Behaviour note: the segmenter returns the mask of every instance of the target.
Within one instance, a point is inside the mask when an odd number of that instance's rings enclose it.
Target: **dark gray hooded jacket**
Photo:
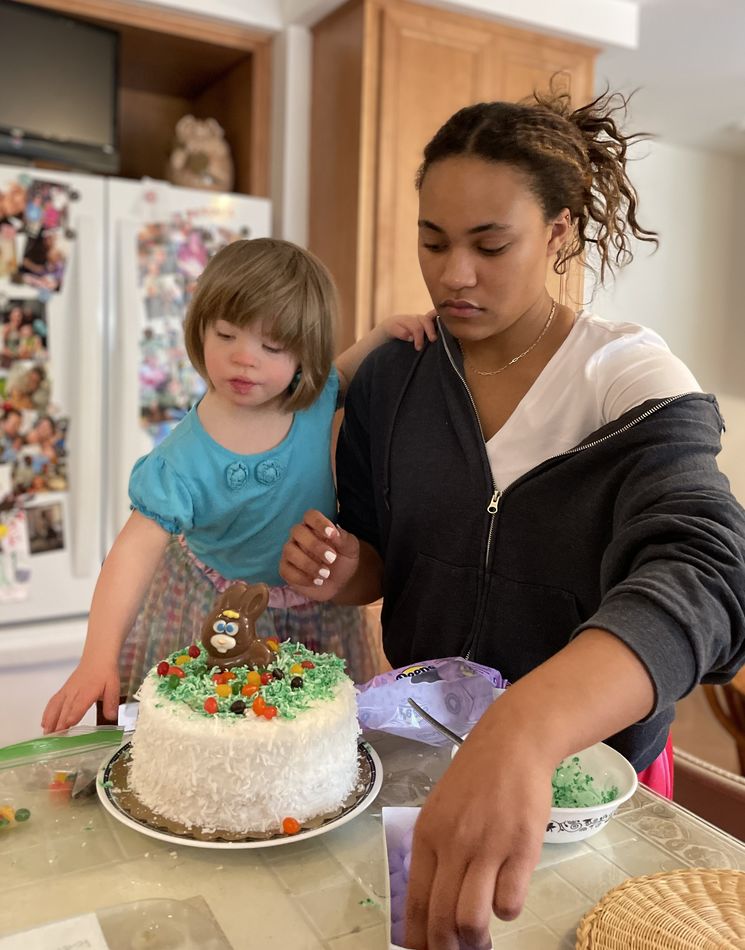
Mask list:
[[[589,436],[578,446],[537,466],[500,493],[495,491],[478,418],[463,376],[462,359],[453,339],[441,326],[438,341],[418,353],[409,343],[391,342],[373,352],[358,370],[347,396],[337,456],[340,525],[377,549],[384,561],[383,641],[386,654],[393,667],[438,657],[468,655],[514,681],[550,657],[585,628],[600,627],[620,637],[644,663],[655,685],[656,699],[653,714],[608,740],[640,770],[649,765],[664,748],[676,701],[700,682],[727,682],[745,660],[745,515],[716,464],[723,425],[714,396],[697,393],[645,403]]]

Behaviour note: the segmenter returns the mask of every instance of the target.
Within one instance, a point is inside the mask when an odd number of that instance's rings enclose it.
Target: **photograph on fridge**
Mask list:
[[[32,506],[26,507],[29,549],[32,555],[63,549],[65,545],[64,534],[63,511],[61,503],[56,502],[49,505]]]
[[[60,229],[67,230],[69,223],[69,203],[71,199],[71,191],[69,187],[58,182],[52,182],[44,180],[33,180],[27,185],[24,214],[24,228],[27,234],[33,237],[38,236],[41,232]]]
[[[184,345],[182,325],[197,280],[209,258],[221,248],[237,238],[238,234],[228,228],[194,223],[186,214],[175,214],[168,222],[148,222],[139,230],[137,252],[139,289],[146,320],[140,340],[140,360],[138,373],[140,421],[155,445],[162,441],[205,391],[204,381],[190,364]]]
[[[22,231],[24,227],[24,218],[26,206],[28,176],[20,176],[22,177],[6,183],[0,190],[0,223],[8,224],[16,231]]]
[[[47,347],[48,329],[45,303],[37,299],[17,299],[11,298],[0,302],[0,370],[8,369],[18,360],[38,359],[44,361],[47,357]]]
[[[9,280],[16,271],[18,267],[17,248],[17,239],[16,230],[13,225],[9,220],[0,220],[0,280]],[[2,213],[2,209],[0,204],[0,217]]]
[[[62,232],[42,229],[37,235],[27,235],[25,246],[20,264],[16,273],[12,278],[14,282],[23,284],[36,289],[46,295],[59,292],[62,288],[68,259],[68,241]]]

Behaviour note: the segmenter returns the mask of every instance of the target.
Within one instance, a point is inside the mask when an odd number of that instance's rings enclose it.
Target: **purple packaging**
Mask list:
[[[459,735],[463,735],[471,729],[492,702],[509,684],[496,670],[463,658],[456,657],[430,660],[380,674],[358,688],[357,704],[359,721],[363,729],[377,730],[412,739],[436,746],[450,745],[448,740],[418,715],[408,702],[410,698],[415,700],[424,710]]]

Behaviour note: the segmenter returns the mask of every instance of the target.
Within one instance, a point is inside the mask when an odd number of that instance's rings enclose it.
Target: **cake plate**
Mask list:
[[[376,752],[368,742],[361,739],[358,743],[359,776],[356,787],[339,808],[332,812],[304,822],[297,834],[258,832],[241,835],[219,830],[208,832],[194,826],[187,826],[160,816],[142,804],[129,788],[129,769],[131,761],[131,743],[127,742],[101,764],[96,781],[97,794],[104,808],[121,823],[150,837],[173,844],[214,849],[233,849],[262,848],[283,845],[321,835],[344,824],[365,810],[374,800],[381,788],[383,776],[382,764]]]

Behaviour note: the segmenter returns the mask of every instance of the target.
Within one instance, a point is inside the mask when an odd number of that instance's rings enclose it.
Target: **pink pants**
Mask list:
[[[673,790],[673,752],[672,739],[669,735],[665,747],[658,757],[645,769],[638,773],[638,780],[648,787],[667,798],[672,800]]]

